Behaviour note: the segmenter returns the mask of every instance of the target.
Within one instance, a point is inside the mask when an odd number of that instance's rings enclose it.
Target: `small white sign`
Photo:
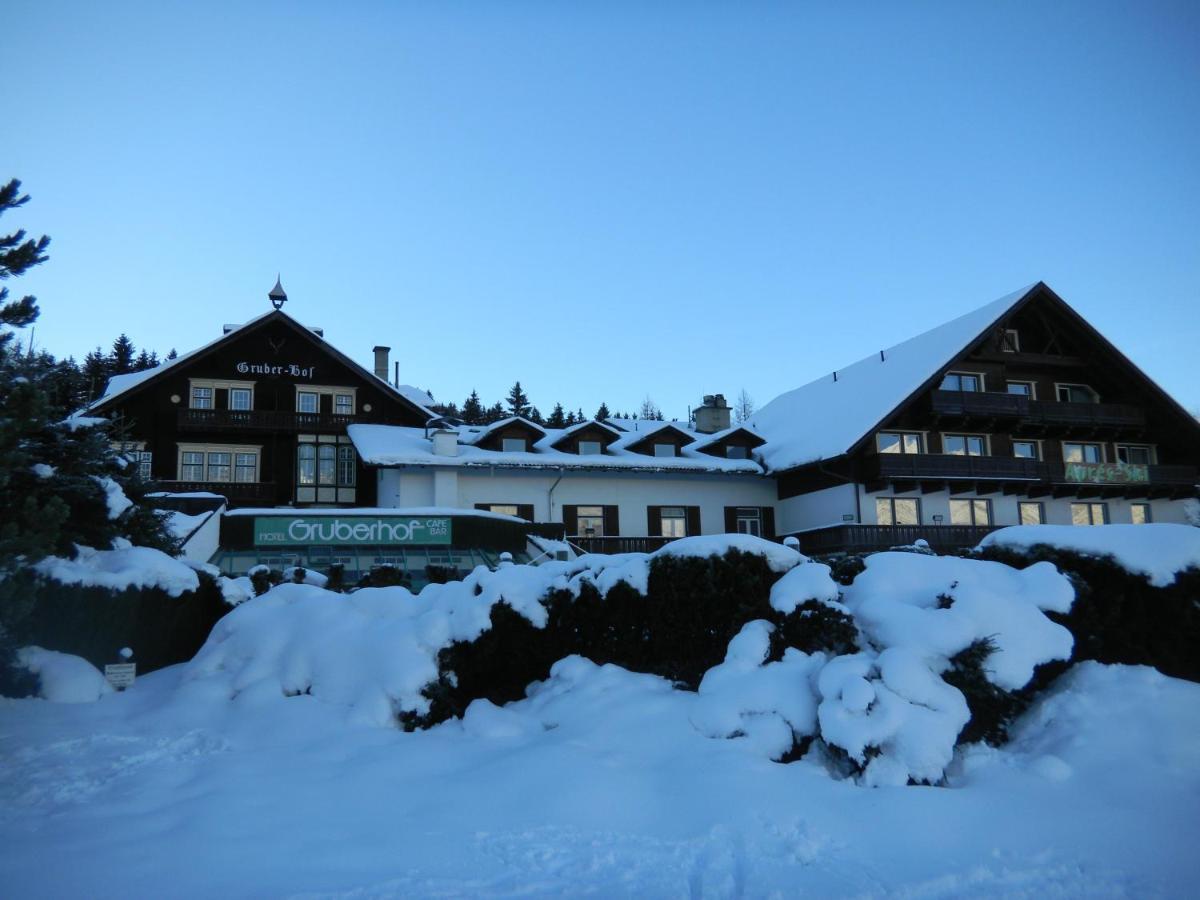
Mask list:
[[[127,663],[123,664],[110,664],[105,666],[105,676],[110,685],[118,691],[122,690],[133,685],[136,675],[136,663]]]

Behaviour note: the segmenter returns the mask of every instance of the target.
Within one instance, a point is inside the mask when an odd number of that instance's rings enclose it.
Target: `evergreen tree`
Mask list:
[[[516,416],[528,416],[530,406],[530,402],[528,397],[522,389],[519,380],[515,382],[508,395],[507,400],[509,415]]]
[[[168,361],[175,360],[178,356],[177,351],[173,347],[168,354],[166,358]]]
[[[460,416],[465,423],[473,425],[483,424],[485,417],[485,411],[475,390],[472,390],[471,394],[464,402],[461,409]]]
[[[536,406],[530,408],[527,418],[536,424],[540,425],[544,425],[544,418]]]
[[[564,426],[569,427],[579,423],[574,412],[568,412],[564,421]]]
[[[86,398],[89,402],[100,396],[106,386],[109,376],[108,360],[99,346],[93,351],[89,352],[85,358],[82,370],[82,376],[86,393]]]
[[[133,500],[143,493],[134,469],[114,454],[105,427],[62,421],[54,380],[68,373],[48,354],[25,356],[11,346],[12,332],[0,333],[0,428],[0,508],[4,511],[0,526],[0,681],[9,667],[14,639],[22,638],[22,628],[30,610],[29,589],[17,575],[38,560],[52,554],[74,556],[75,544],[106,549],[119,537],[168,550],[176,549],[158,513],[137,503],[121,510],[108,501],[118,488]],[[18,276],[47,259],[44,253],[50,239],[25,240],[23,230],[0,238],[0,279]],[[39,312],[33,297],[0,306],[0,322],[21,328],[34,322]],[[22,206],[29,198],[17,196],[15,180],[0,190],[0,214]]]
[[[484,415],[483,424],[491,424],[508,417],[508,414],[500,402],[496,402],[495,404],[487,409]]]
[[[602,402],[599,407],[594,418],[598,421],[605,421],[613,417],[606,404],[607,403]]]
[[[582,423],[588,421],[586,417],[583,412],[582,408],[579,408],[576,413],[576,418],[578,423]]]
[[[562,405],[562,403],[556,403],[552,412],[546,421],[547,426],[553,428],[565,428],[567,424]]]
[[[134,364],[134,357],[135,347],[126,334],[121,333],[113,344],[109,359],[110,376],[124,374],[135,371]]]

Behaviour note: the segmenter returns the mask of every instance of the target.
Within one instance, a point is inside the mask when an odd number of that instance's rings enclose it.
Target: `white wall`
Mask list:
[[[776,518],[777,532],[782,535],[833,525],[843,524],[845,515],[856,516],[855,493],[857,487],[851,483],[776,501]]]
[[[453,506],[470,510],[476,503],[533,505],[536,522],[562,522],[562,505],[617,505],[620,535],[641,536],[647,533],[647,507],[667,505],[700,506],[702,534],[722,533],[725,529],[724,510],[726,506],[775,507],[776,487],[773,478],[745,475],[658,472],[650,473],[563,471],[523,470],[479,467],[449,467],[438,469],[380,469],[378,502],[380,506]]]

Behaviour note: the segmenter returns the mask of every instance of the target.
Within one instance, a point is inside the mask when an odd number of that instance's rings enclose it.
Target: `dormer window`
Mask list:
[[[588,440],[580,440],[577,445],[577,451],[579,455],[598,455],[602,454],[603,450],[601,442]]]
[[[525,438],[511,437],[506,437],[502,439],[501,448],[503,452],[525,452],[527,449],[527,442]]]
[[[1019,334],[1016,329],[1006,329],[1003,334],[1001,348],[1003,352],[1012,353],[1020,352]]]
[[[749,458],[749,448],[739,445],[728,445],[725,449],[725,455],[727,459],[744,460]]]
[[[656,443],[653,445],[655,457],[673,457],[677,456],[677,448],[675,444],[671,443]]]

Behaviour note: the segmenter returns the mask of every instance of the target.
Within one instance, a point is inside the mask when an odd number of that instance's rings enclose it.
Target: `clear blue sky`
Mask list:
[[[20,177],[34,201],[0,223],[52,235],[52,261],[13,286],[37,294],[44,309],[36,340],[55,353],[81,355],[125,330],[139,347],[187,350],[265,309],[277,270],[291,298],[287,309],[368,366],[374,343],[391,344],[404,380],[459,402],[473,386],[492,402],[518,377],[544,413],[554,404],[631,410],[649,393],[669,415],[681,415],[705,393],[749,391],[757,403],[1037,279],[1045,280],[1189,408],[1200,406],[1200,3],[656,4],[613,3],[363,4],[66,4],[9,0],[0,14],[6,113],[0,128],[0,177]]]

